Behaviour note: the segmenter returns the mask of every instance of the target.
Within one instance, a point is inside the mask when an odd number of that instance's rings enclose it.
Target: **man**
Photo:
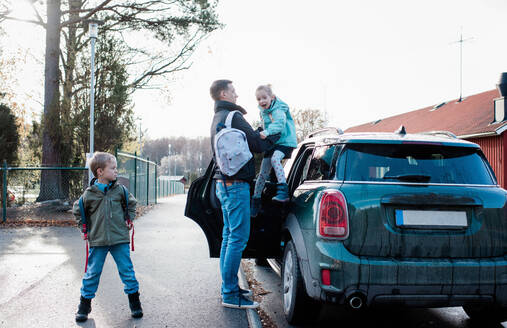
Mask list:
[[[243,252],[249,239],[250,227],[250,185],[255,177],[255,166],[253,156],[234,176],[226,176],[217,167],[214,177],[216,185],[216,194],[221,204],[224,224],[223,231],[223,238],[220,256],[220,267],[222,279],[222,306],[243,309],[258,307],[258,303],[245,297],[251,295],[251,291],[240,289],[238,285],[238,272]],[[241,107],[236,104],[237,96],[231,80],[217,80],[212,83],[210,90],[211,97],[215,100],[213,121],[211,127],[211,140],[213,152],[214,138],[218,131],[217,127],[225,124],[226,117],[232,111],[240,111],[233,116],[231,127],[243,131],[246,135],[248,146],[251,152],[261,153],[266,149],[266,142],[261,139],[259,132],[254,130],[242,116],[247,112]]]

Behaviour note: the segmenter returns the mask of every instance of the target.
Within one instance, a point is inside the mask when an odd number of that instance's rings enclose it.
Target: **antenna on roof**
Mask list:
[[[473,37],[465,39],[463,39],[463,31],[462,33],[463,28],[461,26],[460,38],[459,40],[452,42],[449,44],[454,44],[459,43],[460,45],[460,95],[458,101],[459,102],[461,102],[463,98],[462,97],[462,57],[463,43],[465,42],[473,39]]]

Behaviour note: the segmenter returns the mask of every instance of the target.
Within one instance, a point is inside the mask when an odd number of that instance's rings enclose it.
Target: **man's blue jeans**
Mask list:
[[[238,279],[238,272],[243,252],[249,239],[250,227],[250,185],[246,182],[236,182],[229,186],[225,187],[223,181],[216,181],[216,192],[217,196],[220,201],[223,214],[223,220],[224,224],[222,238],[223,236],[220,258],[220,267],[222,279],[222,291],[224,299],[233,296],[237,296],[239,292]]]
[[[105,246],[91,247],[89,250],[89,255],[87,271],[84,276],[82,281],[81,294],[84,298],[91,299],[95,297],[103,267],[108,252],[110,252],[114,259],[118,269],[120,277],[124,285],[124,292],[127,294],[131,294],[137,292],[140,287],[136,278],[132,262],[130,256],[129,243],[124,243],[111,246]]]

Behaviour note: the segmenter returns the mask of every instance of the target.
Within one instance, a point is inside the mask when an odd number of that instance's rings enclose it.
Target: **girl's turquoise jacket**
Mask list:
[[[290,147],[297,147],[297,141],[295,124],[289,110],[289,106],[277,97],[276,96],[267,110],[260,107],[260,115],[263,123],[266,136],[273,135],[281,132],[281,137],[275,144]]]

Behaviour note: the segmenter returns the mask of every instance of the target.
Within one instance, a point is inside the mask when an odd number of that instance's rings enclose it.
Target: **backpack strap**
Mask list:
[[[232,111],[228,113],[225,123],[225,125],[227,128],[231,128],[232,126],[232,120],[235,113],[240,112],[238,111]]]
[[[129,193],[127,189],[124,185],[121,185],[123,190],[124,200],[125,200],[124,205],[125,203],[124,212],[124,219],[130,231],[131,228],[132,230],[131,243],[131,250],[133,251],[135,250],[134,245],[134,236],[135,232],[133,223],[130,218],[128,205]]]
[[[87,272],[87,268],[89,255],[89,247],[87,234],[87,230],[86,221],[87,223],[86,213],[84,205],[83,195],[79,199],[79,204],[81,220],[80,219],[82,226],[83,239],[85,240],[86,246],[86,255],[85,268],[84,272],[86,273]]]
[[[128,206],[129,193],[127,189],[124,185],[121,185],[123,190],[124,198],[124,203],[125,205],[123,209],[124,211],[124,217],[125,221],[131,220],[130,219],[130,217],[128,209],[129,209]]]
[[[79,206],[81,219],[80,220],[82,227],[82,232],[86,237],[87,233],[87,228],[86,224],[87,220],[86,213],[84,205],[83,195],[79,199]]]

